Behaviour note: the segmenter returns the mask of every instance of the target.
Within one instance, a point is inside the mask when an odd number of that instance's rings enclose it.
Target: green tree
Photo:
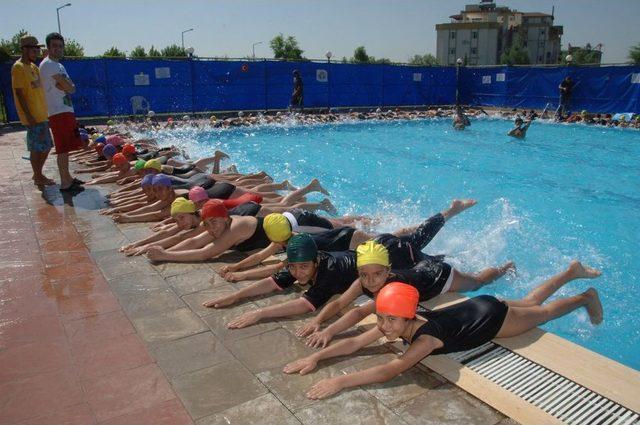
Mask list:
[[[501,54],[500,59],[500,64],[511,65],[517,65],[530,64],[529,56],[527,50],[523,46],[522,42],[520,41],[520,37],[516,36],[513,41],[511,46]]]
[[[102,56],[105,57],[121,58],[125,58],[126,54],[118,49],[117,47],[113,46],[104,52]]]
[[[366,49],[364,46],[358,46],[354,51],[353,58],[352,56],[351,62],[354,63],[360,64],[369,63],[371,62],[372,58],[367,54]]]
[[[65,56],[70,57],[83,57],[85,56],[84,52],[84,48],[75,40],[71,39],[67,39],[65,42],[64,52]]]
[[[561,52],[561,58],[560,62],[565,65],[567,64],[566,59],[567,55],[571,54],[572,58],[572,64],[577,65],[593,64],[600,63],[602,54],[600,50],[592,48],[588,42],[583,49],[583,47],[571,47],[570,50],[565,50]]]
[[[635,64],[640,64],[640,44],[631,47],[629,51],[628,57],[634,65]]]
[[[144,47],[138,45],[130,52],[129,57],[134,58],[146,58],[147,54]]]
[[[304,59],[302,55],[304,51],[300,48],[296,39],[292,36],[285,37],[281,32],[270,41],[270,48],[272,49],[275,59],[296,60],[302,60]]]
[[[28,31],[22,29],[8,40],[4,39],[0,40],[0,61],[4,61],[9,60],[14,56],[21,56],[20,39],[21,37],[28,34]]]
[[[164,57],[169,57],[167,58],[176,57],[186,57],[187,55],[186,51],[182,47],[177,45],[178,44],[173,44],[171,45],[166,47],[161,50],[161,55]]]
[[[148,57],[160,57],[163,55],[152,45],[148,53]]]
[[[437,59],[434,55],[427,53],[428,54],[421,55],[417,54],[410,58],[408,62],[410,65],[421,66],[433,66],[438,65]]]

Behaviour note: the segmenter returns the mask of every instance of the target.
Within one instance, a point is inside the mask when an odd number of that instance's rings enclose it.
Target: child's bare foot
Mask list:
[[[334,205],[331,202],[327,197],[320,202],[323,210],[332,215],[336,215],[338,212]]]
[[[477,204],[477,201],[472,199],[456,199],[452,201],[450,208],[445,212],[445,218],[450,218]]]
[[[498,268],[500,275],[501,276],[508,273],[510,275],[515,275],[516,271],[516,267],[514,262],[512,261],[508,261]]]
[[[586,278],[591,279],[599,277],[602,273],[598,270],[587,266],[584,266],[581,262],[577,260],[572,260],[568,269],[572,274],[574,279],[582,278]]]
[[[294,191],[299,189],[297,188],[291,184],[288,180],[283,180],[282,185],[283,183],[283,189],[281,190]]]
[[[310,191],[316,191],[321,193],[325,195],[326,196],[330,196],[329,192],[321,186],[320,182],[316,179],[314,178],[310,183],[309,187]]]
[[[592,324],[597,325],[601,323],[603,319],[603,309],[597,290],[594,288],[590,288],[582,294],[588,298],[588,302],[585,306],[589,315]]]

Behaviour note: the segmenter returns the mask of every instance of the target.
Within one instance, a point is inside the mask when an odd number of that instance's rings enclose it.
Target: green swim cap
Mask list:
[[[318,250],[316,244],[309,234],[302,233],[292,236],[289,240],[287,246],[287,258],[290,263],[296,263],[312,261],[316,260]]]
[[[138,160],[137,160],[134,166],[134,169],[137,170],[141,170],[143,169],[146,162],[146,161],[140,159]]]

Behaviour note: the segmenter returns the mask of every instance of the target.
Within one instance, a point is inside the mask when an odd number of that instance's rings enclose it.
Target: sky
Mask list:
[[[185,34],[185,47],[194,47],[196,55],[203,57],[228,56],[232,58],[250,55],[253,43],[263,42],[255,47],[256,57],[273,57],[268,42],[279,33],[295,36],[306,58],[324,58],[326,51],[332,51],[334,58],[350,57],[356,47],[363,45],[371,56],[388,58],[397,62],[406,62],[413,54],[436,53],[436,23],[449,22],[449,17],[475,1],[447,0],[275,0],[70,0],[73,5],[60,10],[62,35],[79,41],[88,56],[99,55],[112,46],[128,52],[138,45],[160,48],[173,43],[180,45],[182,31],[191,28],[195,30]],[[604,44],[603,63],[626,62],[629,47],[640,43],[640,0],[503,0],[496,3],[521,11],[550,13],[555,5],[555,24],[564,26],[563,45]],[[35,0],[2,0],[0,4],[0,38],[7,39],[23,28],[43,41],[47,33],[57,30],[56,8],[67,1]]]

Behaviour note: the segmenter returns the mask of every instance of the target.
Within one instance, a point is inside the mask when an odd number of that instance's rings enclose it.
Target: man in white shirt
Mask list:
[[[69,152],[82,149],[82,141],[80,137],[79,130],[70,96],[75,92],[75,86],[69,77],[64,67],[59,61],[63,57],[64,49],[64,39],[59,33],[51,33],[45,38],[48,51],[48,56],[41,63],[39,67],[47,105],[49,123],[53,136],[54,144],[56,148],[57,160],[61,180],[60,187],[61,191],[76,189],[84,182],[72,177],[69,171]]]

